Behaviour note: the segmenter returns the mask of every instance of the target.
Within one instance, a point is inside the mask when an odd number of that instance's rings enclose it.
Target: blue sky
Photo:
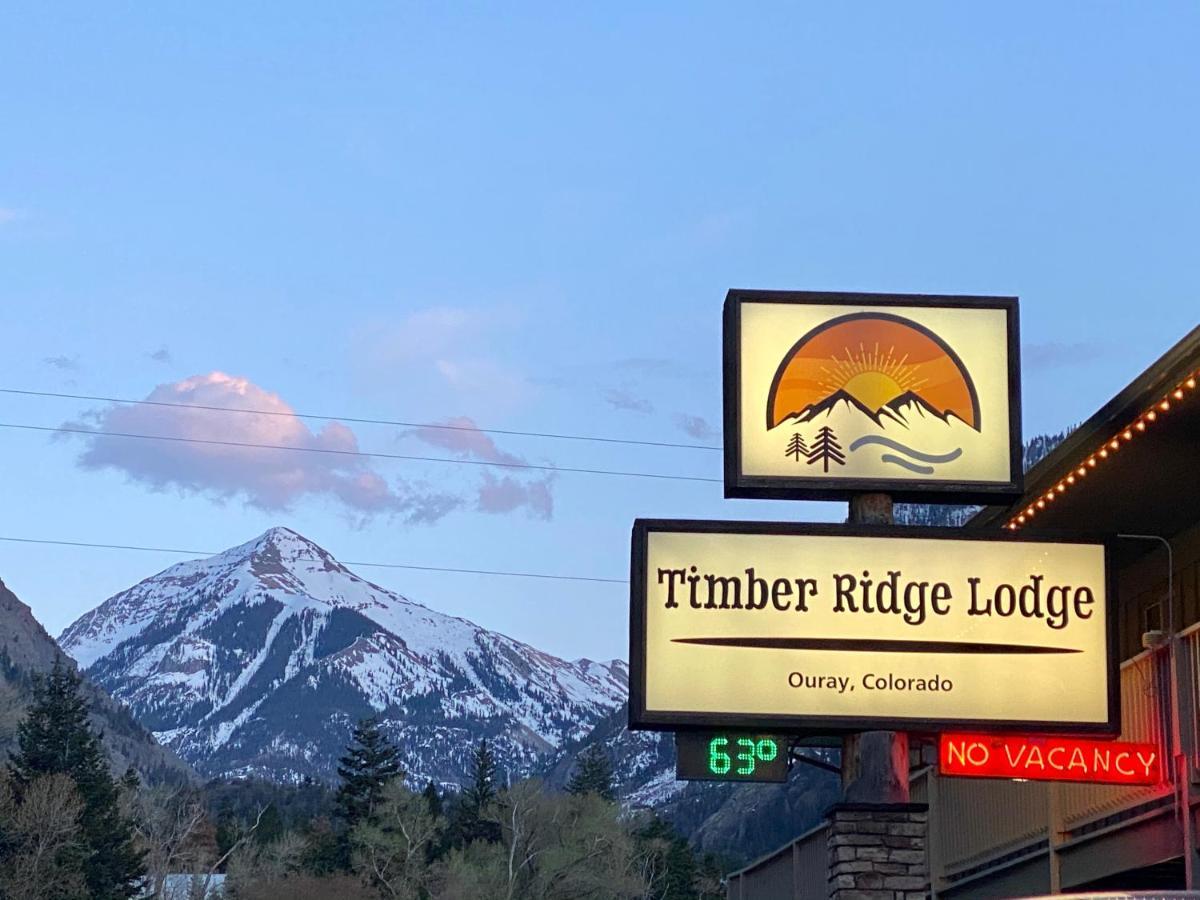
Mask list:
[[[216,3],[184,7],[40,6],[7,12],[0,42],[0,335],[0,387],[118,396],[244,397],[304,412],[419,422],[467,419],[483,427],[682,441],[719,424],[720,307],[728,287],[1015,294],[1021,296],[1027,436],[1082,420],[1198,321],[1200,181],[1197,176],[1200,9],[1193,4],[857,4],[852,6],[644,4],[246,6]],[[221,550],[279,523],[292,526],[343,559],[624,577],[632,518],[636,515],[837,520],[841,505],[724,501],[718,484],[499,472],[486,484],[478,467],[380,461],[345,468],[171,454],[146,445],[0,429],[1,535]],[[620,586],[364,569],[363,574],[411,597],[566,656],[625,656],[627,598]],[[476,435],[453,445],[397,427],[294,422],[283,415],[274,423],[298,441],[388,452],[720,476],[719,454]],[[171,555],[0,544],[0,575],[54,633],[101,600],[175,561]],[[48,426],[124,421],[102,403],[0,396],[0,421]],[[157,420],[143,410],[136,426],[245,436],[247,423]]]

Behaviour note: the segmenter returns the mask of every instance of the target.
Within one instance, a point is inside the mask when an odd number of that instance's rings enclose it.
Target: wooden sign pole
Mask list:
[[[909,758],[908,735],[902,732],[879,731],[856,733],[843,739],[842,768],[843,800],[847,802],[874,803],[908,803],[910,795],[908,773]],[[883,492],[856,495],[849,503],[849,522],[853,524],[878,525],[893,525],[894,521],[892,496]]]
[[[868,897],[924,898],[929,888],[929,869],[927,851],[928,807],[910,802],[909,781],[909,735],[903,732],[873,731],[853,734],[843,738],[842,765],[842,802],[829,811],[828,864],[829,897],[833,900]],[[849,522],[856,524],[894,525],[892,496],[884,493],[867,493],[851,498]]]

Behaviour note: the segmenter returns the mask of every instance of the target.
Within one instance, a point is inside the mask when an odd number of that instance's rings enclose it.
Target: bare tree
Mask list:
[[[544,852],[544,826],[555,828],[558,824],[557,808],[546,809],[544,790],[539,781],[525,781],[512,786],[498,802],[497,816],[504,841],[507,845],[508,885],[507,900],[512,900],[523,878],[527,878],[539,855]]]
[[[248,844],[253,837],[260,824],[269,804],[259,806],[253,825],[241,833],[225,853],[221,855],[213,862],[204,876],[199,892],[200,897],[207,898],[214,878],[219,870],[235,853]]]
[[[361,823],[352,830],[351,839],[354,845],[355,868],[364,873],[387,897],[406,900],[425,895],[429,882],[427,853],[438,832],[438,825],[430,812],[426,799],[406,789],[396,778],[385,785],[380,802],[371,821]]]
[[[37,777],[26,788],[18,805],[7,778],[0,778],[0,821],[8,826],[13,847],[0,868],[0,894],[9,900],[53,900],[80,895],[84,890],[82,859],[83,851],[79,821],[84,805],[72,780],[64,773]]]
[[[206,820],[205,807],[196,791],[186,788],[164,788],[147,789],[139,792],[135,802],[135,831],[139,844],[146,852],[149,898],[162,898],[167,875],[187,871],[196,872],[199,866],[208,864],[207,851],[196,839]]]
[[[251,886],[271,886],[282,895],[286,893],[280,887],[280,883],[292,877],[300,868],[303,857],[309,843],[301,836],[293,832],[286,832],[277,839],[265,845],[254,842],[245,842],[229,858],[226,868],[228,886],[239,892]]]

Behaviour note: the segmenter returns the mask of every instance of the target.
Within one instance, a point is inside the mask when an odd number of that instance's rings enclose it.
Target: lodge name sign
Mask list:
[[[914,730],[977,723],[991,728],[1113,733],[1118,720],[1111,650],[1113,638],[1105,544],[1078,540],[986,539],[955,529],[880,528],[736,522],[638,521],[634,526],[631,589],[631,726],[666,729],[690,725],[776,729],[892,727]]]
[[[750,566],[743,573],[723,574],[702,571],[696,564],[678,568],[657,568],[655,575],[658,584],[666,584],[665,609],[679,609],[682,600],[691,610],[734,610],[808,613],[810,604],[829,597],[833,614],[891,615],[904,624],[918,628],[931,616],[950,616],[956,593],[947,582],[907,579],[901,570],[891,570],[874,579],[870,570],[854,573],[835,572],[828,576],[823,589],[815,577],[765,577]],[[1019,617],[1041,620],[1049,629],[1064,630],[1072,619],[1089,619],[1094,615],[1095,597],[1090,586],[1065,584],[1046,585],[1044,575],[1033,574],[1020,586],[1005,581],[989,586],[978,576],[968,576],[957,594],[965,598],[967,617]]]

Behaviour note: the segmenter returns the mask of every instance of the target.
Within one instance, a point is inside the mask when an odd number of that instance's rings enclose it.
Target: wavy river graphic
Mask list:
[[[942,454],[932,454],[909,447],[889,437],[880,435],[866,435],[855,440],[848,447],[852,452],[864,446],[876,444],[903,454],[909,458],[886,452],[880,457],[883,462],[893,464],[917,474],[933,474],[935,470],[934,464],[948,463],[962,455],[962,447]]]

